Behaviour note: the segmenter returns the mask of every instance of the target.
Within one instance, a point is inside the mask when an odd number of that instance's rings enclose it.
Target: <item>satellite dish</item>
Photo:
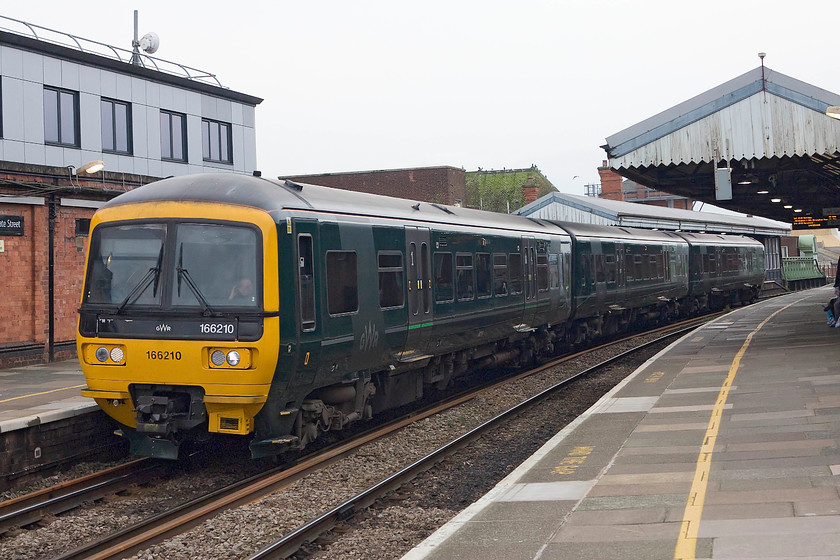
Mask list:
[[[159,37],[155,32],[151,32],[146,34],[140,39],[139,44],[143,51],[149,54],[155,53],[159,47],[160,43]]]

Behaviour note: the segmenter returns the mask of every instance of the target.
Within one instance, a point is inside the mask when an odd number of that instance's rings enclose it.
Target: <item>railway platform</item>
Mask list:
[[[79,414],[98,407],[93,400],[80,395],[80,390],[86,385],[78,359],[0,370],[0,434]]]
[[[80,391],[86,384],[78,362],[76,359],[0,370],[0,492],[39,475],[35,473],[78,459],[108,459],[125,453],[127,446],[114,435],[115,423],[101,411],[93,400],[80,395]]]
[[[782,296],[731,312],[686,336],[652,358],[484,496],[404,556],[403,560],[630,559],[840,559],[840,329],[828,329],[822,308],[833,293],[828,286]]]

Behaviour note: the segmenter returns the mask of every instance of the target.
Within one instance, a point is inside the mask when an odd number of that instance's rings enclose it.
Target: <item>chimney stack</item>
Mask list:
[[[602,166],[597,169],[601,180],[601,198],[621,201],[625,201],[622,185],[623,180],[621,176],[616,173],[609,168],[607,159],[602,161]]]

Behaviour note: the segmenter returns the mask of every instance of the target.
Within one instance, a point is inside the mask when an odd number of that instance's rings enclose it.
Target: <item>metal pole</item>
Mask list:
[[[50,193],[48,203],[48,310],[48,360],[51,364],[54,360],[54,340],[55,336],[54,329],[54,304],[55,296],[54,291],[55,271],[54,242],[58,202],[54,193]]]

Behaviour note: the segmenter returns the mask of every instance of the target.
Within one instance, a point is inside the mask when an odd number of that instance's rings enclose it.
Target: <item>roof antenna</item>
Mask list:
[[[142,38],[138,39],[138,10],[134,10],[134,37],[132,42],[133,52],[129,63],[139,66],[143,66],[141,59],[140,49],[149,54],[156,52],[159,47],[160,41],[158,35],[153,32],[145,34]]]

